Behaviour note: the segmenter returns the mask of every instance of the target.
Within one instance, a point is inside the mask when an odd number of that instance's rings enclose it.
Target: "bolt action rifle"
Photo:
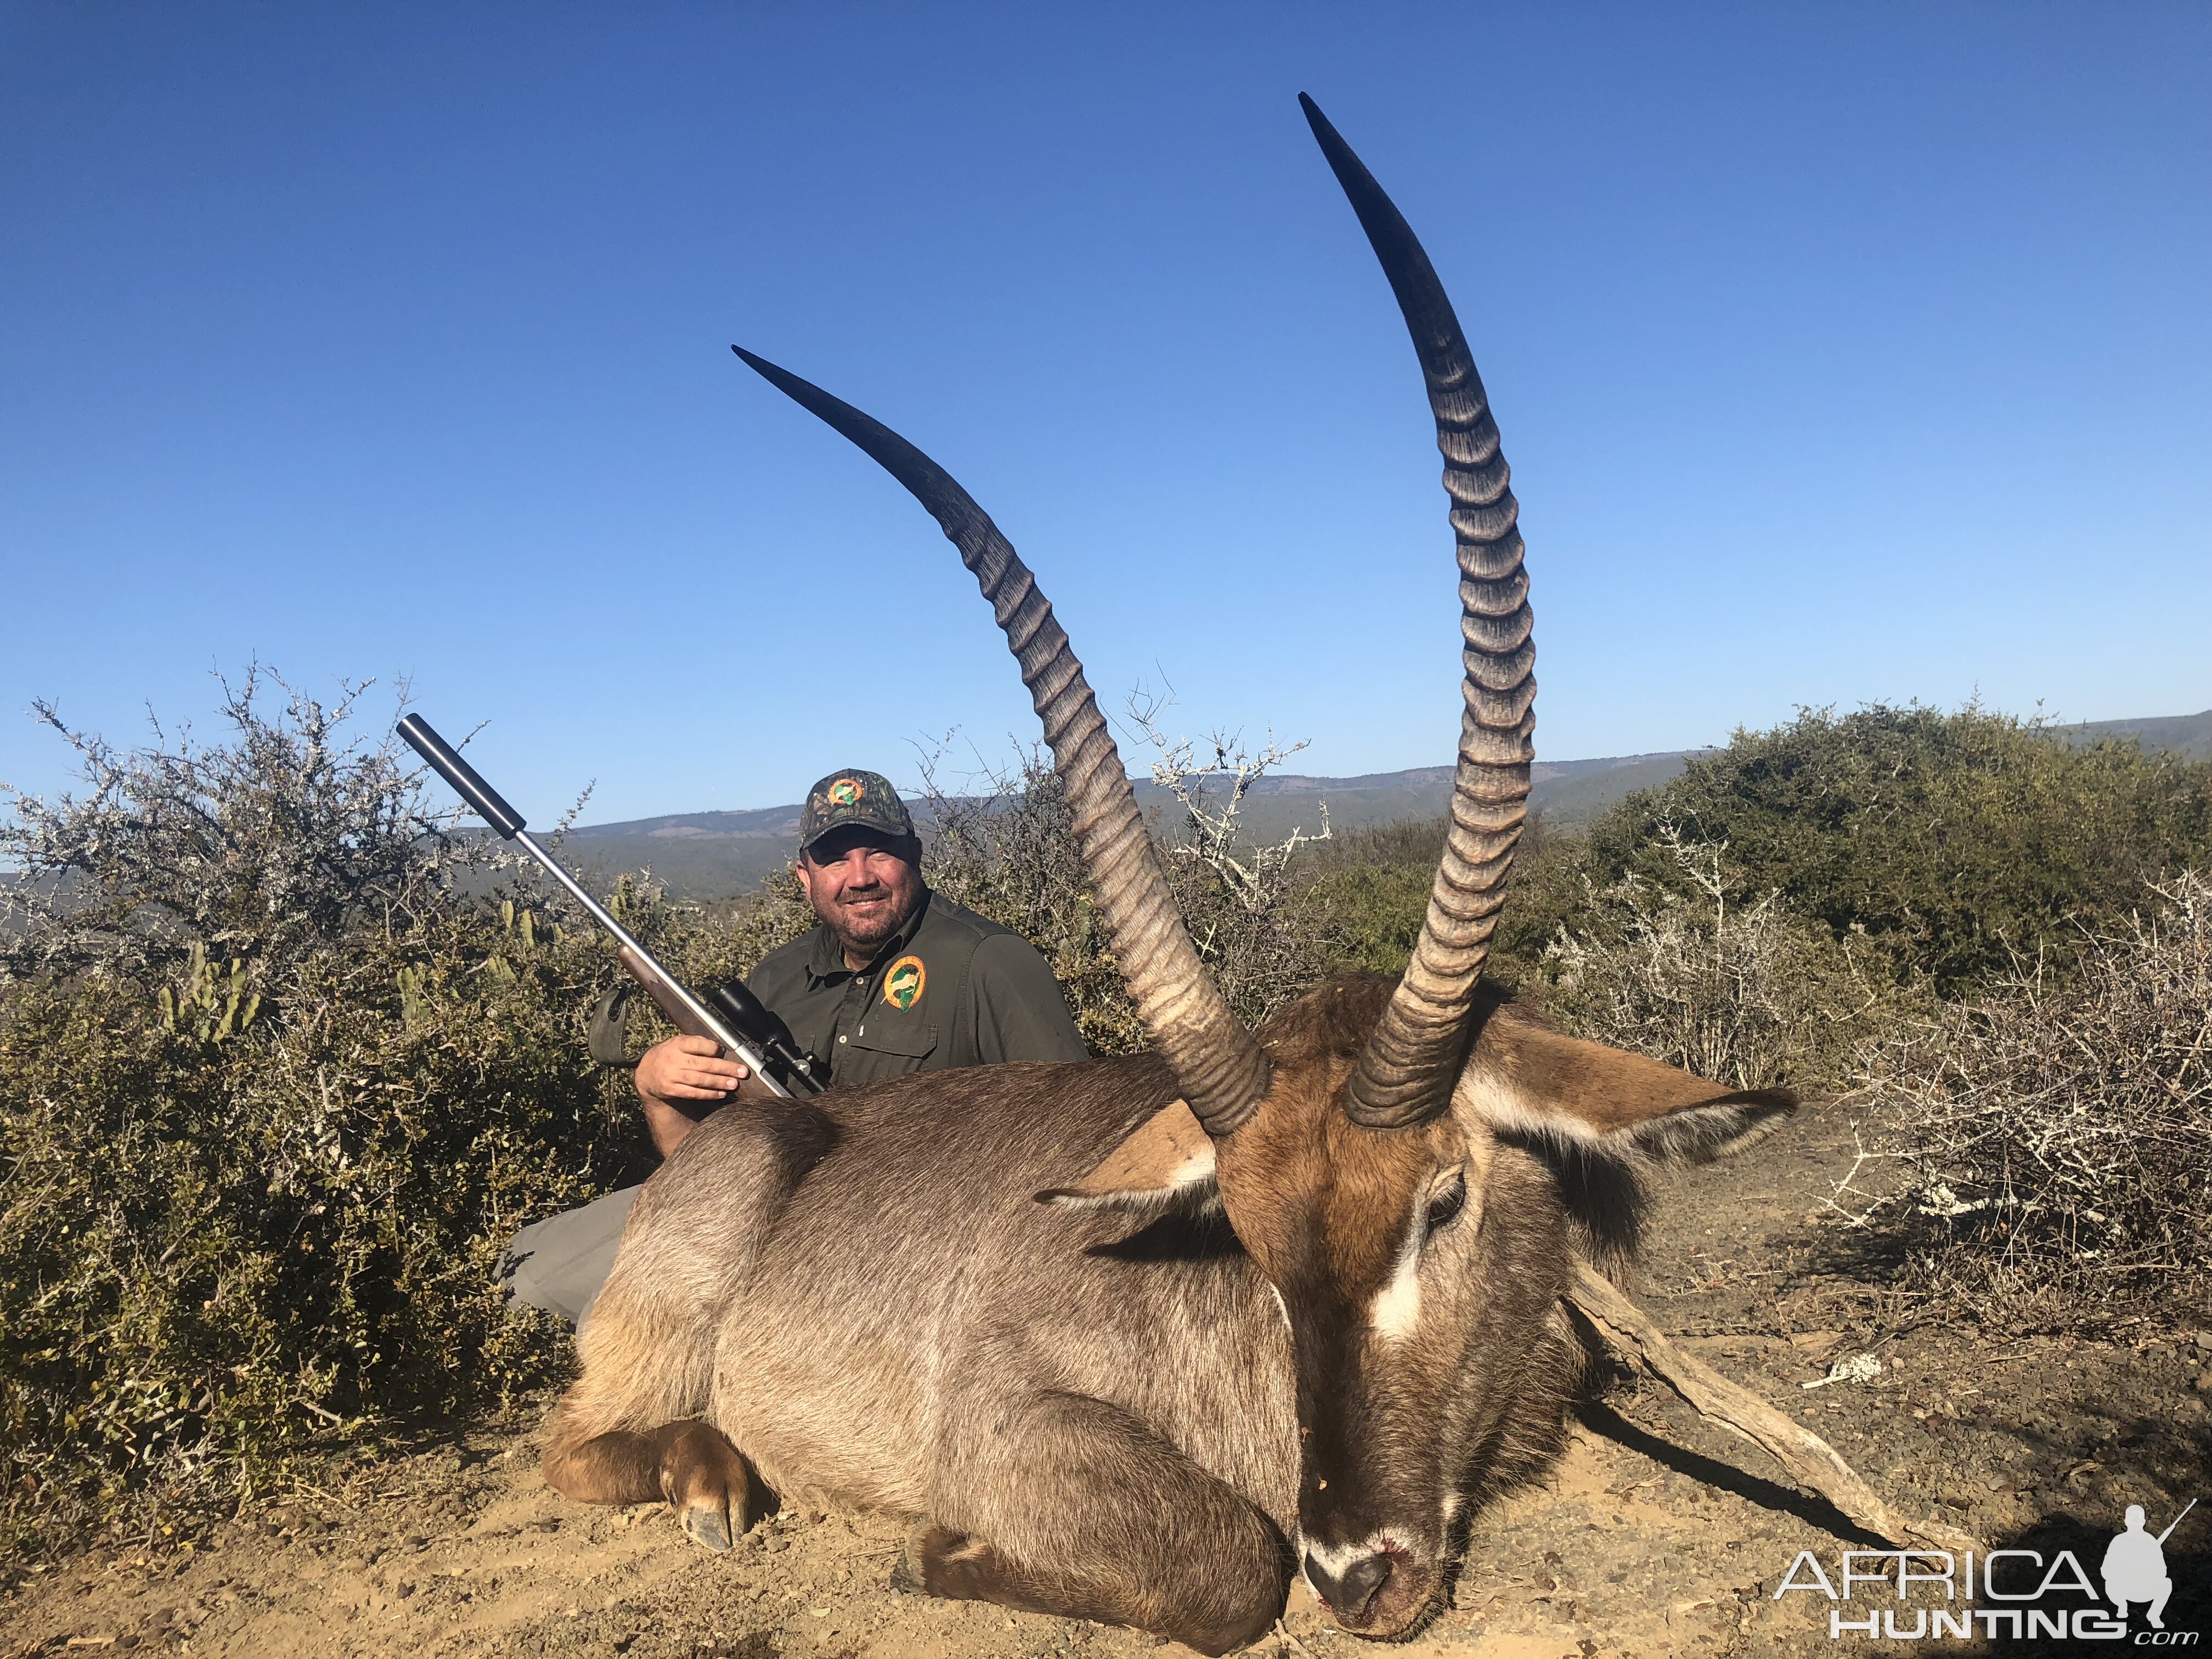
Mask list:
[[[778,1097],[818,1093],[825,1085],[817,1062],[800,1051],[783,1023],[738,980],[714,987],[703,1000],[680,983],[526,830],[526,821],[421,717],[409,714],[400,720],[397,732],[501,838],[518,842],[617,942],[619,961],[684,1035],[708,1036]]]

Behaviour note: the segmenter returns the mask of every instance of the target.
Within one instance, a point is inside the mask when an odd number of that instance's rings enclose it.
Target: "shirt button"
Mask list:
[[[838,1037],[838,1042],[842,1044],[848,1042],[848,1037],[844,1035],[841,1034]]]

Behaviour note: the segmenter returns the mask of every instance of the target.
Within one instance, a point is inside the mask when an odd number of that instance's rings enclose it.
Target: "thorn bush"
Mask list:
[[[2087,934],[2062,982],[2042,957],[2022,958],[1983,996],[1899,1031],[1868,1048],[1864,1082],[1878,1115],[1874,1155],[1896,1160],[1904,1179],[1860,1221],[1878,1225],[1905,1247],[1906,1285],[1944,1306],[1966,1306],[2024,1328],[2095,1326],[2124,1313],[2178,1324],[2212,1318],[2212,882],[2188,871],[2148,893],[2150,912]]]
[[[325,708],[258,671],[226,692],[227,740],[204,746],[185,735],[123,753],[45,716],[78,749],[85,790],[51,801],[12,794],[0,842],[12,918],[0,938],[0,1550],[52,1551],[106,1529],[151,1539],[288,1482],[310,1464],[374,1445],[411,1424],[495,1409],[562,1370],[566,1335],[532,1310],[510,1318],[491,1282],[499,1247],[514,1228],[647,1172],[626,1076],[592,1066],[580,1039],[585,1011],[620,971],[594,930],[563,921],[493,841],[453,833],[453,816],[433,811],[393,744],[348,741],[359,687]],[[687,974],[737,970],[777,938],[773,908],[715,922],[629,882],[618,896],[634,929]]]

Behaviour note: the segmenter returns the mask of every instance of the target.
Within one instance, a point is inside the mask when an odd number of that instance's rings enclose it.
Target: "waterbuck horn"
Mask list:
[[[1468,1018],[1525,816],[1533,756],[1534,644],[1516,509],[1496,425],[1464,335],[1431,262],[1403,216],[1311,100],[1301,94],[1301,106],[1395,294],[1421,364],[1435,420],[1461,574],[1466,696],[1448,838],[1413,957],[1347,1085],[1345,1108],[1356,1122],[1382,1128],[1419,1122],[1445,1108],[1470,1037]]]
[[[763,359],[733,346],[740,359],[877,461],[934,517],[980,584],[1020,666],[1066,792],[1073,823],[1123,980],[1148,1030],[1201,1124],[1214,1137],[1227,1134],[1248,1119],[1270,1085],[1270,1061],[1208,978],[1167,884],[1116,748],[1067,639],[1030,572],[997,527],[957,481],[914,446],[868,416]]]

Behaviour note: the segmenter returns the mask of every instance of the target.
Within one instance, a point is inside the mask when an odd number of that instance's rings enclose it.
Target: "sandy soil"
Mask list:
[[[627,1656],[629,1659],[927,1659],[970,1653],[1038,1659],[1127,1659],[1162,1644],[1133,1632],[899,1595],[888,1585],[902,1528],[885,1517],[829,1512],[799,1498],[724,1558],[690,1547],[660,1507],[596,1511],[559,1499],[536,1476],[537,1436],[486,1437],[382,1465],[343,1492],[307,1495],[228,1528],[191,1553],[86,1557],[15,1582],[0,1647],[11,1658],[130,1649],[212,1656]],[[1661,1194],[1638,1300],[1695,1352],[1824,1434],[1887,1498],[1963,1526],[1989,1543],[2075,1549],[2093,1571],[2127,1503],[2143,1504],[2156,1530],[2191,1497],[2212,1498],[2212,1332],[2106,1342],[1977,1340],[1966,1321],[1903,1322],[1848,1271],[1819,1206],[1851,1158],[1850,1126],[1832,1109],[1807,1115],[1728,1167],[1680,1177]],[[1835,1651],[1822,1599],[1772,1594],[1796,1553],[1871,1546],[1827,1506],[1794,1492],[1763,1454],[1713,1427],[1656,1384],[1621,1379],[1583,1410],[1553,1478],[1479,1516],[1449,1607],[1401,1651],[1537,1659]],[[2212,1500],[2169,1540],[2170,1629],[2212,1630]],[[1262,1652],[1303,1659],[1376,1651],[1332,1628],[1302,1586]],[[1870,1352],[1883,1363],[1878,1378],[1805,1390],[1838,1358]]]

